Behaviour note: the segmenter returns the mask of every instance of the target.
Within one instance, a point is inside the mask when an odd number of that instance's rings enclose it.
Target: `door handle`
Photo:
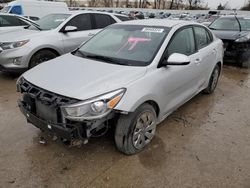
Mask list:
[[[89,32],[88,36],[94,36],[96,34],[90,33]]]
[[[215,54],[217,53],[216,49],[213,49],[212,53]]]

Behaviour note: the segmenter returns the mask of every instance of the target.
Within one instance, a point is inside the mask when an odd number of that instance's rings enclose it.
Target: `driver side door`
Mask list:
[[[198,93],[199,87],[198,82],[199,84],[199,77],[200,75],[198,66],[200,59],[200,55],[197,51],[196,46],[194,35],[193,27],[192,26],[188,27],[185,27],[179,30],[173,35],[171,40],[164,54],[166,60],[172,53],[178,53],[182,54],[187,55],[191,62],[187,65],[167,65],[167,67],[162,67],[161,73],[163,74],[162,87],[164,95],[166,100],[164,100],[165,114],[169,113],[173,111],[188,100]]]
[[[69,21],[68,21],[62,29],[61,33],[63,41],[64,47],[64,52],[66,53],[70,52],[74,50],[78,47],[84,42],[86,41],[94,35],[96,30],[93,30],[93,25],[92,21],[91,16],[90,14],[81,14],[74,17]],[[65,32],[64,33],[64,29],[68,26],[73,26],[77,28],[77,31]]]

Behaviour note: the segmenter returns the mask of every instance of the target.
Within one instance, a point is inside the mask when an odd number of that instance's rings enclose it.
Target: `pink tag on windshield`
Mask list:
[[[128,40],[129,43],[133,43],[129,49],[127,50],[132,50],[137,44],[139,42],[147,42],[152,40],[148,38],[142,38],[130,37]]]

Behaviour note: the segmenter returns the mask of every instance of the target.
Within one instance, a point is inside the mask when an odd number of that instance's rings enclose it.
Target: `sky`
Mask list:
[[[234,8],[238,9],[242,7],[246,1],[247,2],[249,1],[247,0],[204,0],[205,4],[207,2],[209,7],[213,8],[217,8],[217,6],[221,3],[223,6],[226,2],[230,2],[227,4],[231,7],[230,8],[234,9]]]

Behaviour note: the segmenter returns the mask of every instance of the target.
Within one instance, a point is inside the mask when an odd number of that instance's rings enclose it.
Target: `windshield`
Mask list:
[[[12,6],[7,6],[3,8],[0,12],[7,13],[8,13],[11,7]]]
[[[70,17],[70,14],[52,14],[48,15],[42,18],[38,21],[36,23],[39,27],[40,30],[51,30],[56,28],[69,17]],[[28,28],[30,29],[35,29],[37,28],[32,26],[30,27]]]
[[[99,60],[103,60],[104,62],[118,64],[134,66],[145,66],[151,63],[151,62],[161,46],[170,28],[162,27],[140,26],[136,25],[112,25],[101,32],[91,39],[81,47],[75,54],[86,58],[91,58]]]
[[[210,29],[219,30],[224,30],[239,31],[241,26],[241,30],[244,31],[250,30],[250,19],[242,18],[238,18],[240,25],[235,17],[231,17],[229,18],[220,18],[214,21],[209,27]]]

